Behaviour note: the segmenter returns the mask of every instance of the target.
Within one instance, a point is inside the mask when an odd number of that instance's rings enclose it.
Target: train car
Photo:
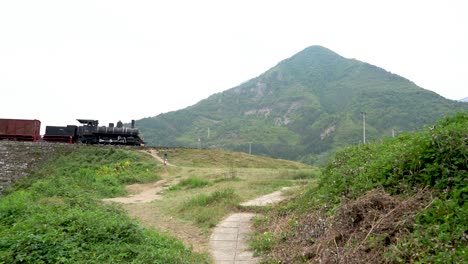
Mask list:
[[[71,125],[64,126],[46,126],[46,130],[44,135],[43,138],[44,141],[52,142],[56,142],[67,143],[72,144],[76,142],[77,136],[77,126],[72,125]]]
[[[139,134],[139,130],[134,127],[135,123],[133,119],[132,122],[131,127],[124,127],[122,122],[119,121],[115,127],[113,123],[111,123],[107,126],[99,126],[98,120],[84,119],[77,119],[77,121],[81,123],[81,126],[67,125],[69,126],[47,126],[45,135],[43,136],[44,141],[52,142],[71,143],[95,144],[112,145],[137,145],[141,146],[145,144]]]
[[[27,141],[37,141],[41,139],[40,132],[40,127],[41,123],[39,120],[11,119],[0,119],[0,140],[4,140]]]

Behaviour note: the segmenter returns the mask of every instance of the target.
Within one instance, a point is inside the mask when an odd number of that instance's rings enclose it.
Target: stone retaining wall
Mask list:
[[[26,142],[4,141],[0,141],[0,194],[9,186],[16,181],[28,175],[38,166],[42,163],[54,157],[59,151],[70,150],[77,147],[77,145],[63,144],[40,142]]]

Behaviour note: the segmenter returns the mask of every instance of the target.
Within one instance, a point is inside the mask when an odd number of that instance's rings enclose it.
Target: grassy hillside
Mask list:
[[[160,150],[161,154],[166,153],[171,163],[178,166],[191,167],[203,167],[226,168],[232,167],[237,168],[259,168],[282,169],[309,169],[311,167],[302,163],[286,160],[282,160],[252,155],[240,152],[235,152],[223,150],[211,149],[189,149],[173,148],[175,149]]]
[[[441,120],[435,126],[429,127],[422,132],[404,134],[397,138],[349,148],[339,152],[334,159],[330,161],[317,184],[309,187],[297,196],[293,202],[282,205],[265,218],[258,219],[257,224],[258,235],[251,241],[258,253],[268,259],[267,263],[463,263],[468,263],[467,231],[468,227],[468,150],[467,142],[468,128],[468,112],[464,112]]]
[[[155,231],[143,228],[135,221],[130,219],[124,211],[113,205],[105,204],[98,200],[101,198],[125,195],[124,185],[139,182],[147,182],[157,180],[163,166],[155,164],[155,160],[146,155],[121,149],[101,147],[81,147],[72,153],[62,155],[38,171],[27,180],[21,182],[7,194],[0,197],[0,263],[209,263],[208,257],[193,253],[180,242],[173,238]]]
[[[139,120],[138,125],[149,145],[168,146],[198,147],[200,137],[202,146],[208,148],[222,148],[245,152],[248,152],[250,141],[252,153],[294,160],[301,160],[310,163],[323,161],[325,156],[332,151],[351,144],[357,144],[362,141],[362,112],[366,112],[367,140],[374,140],[391,135],[393,129],[398,134],[403,132],[421,129],[423,125],[434,123],[437,119],[454,113],[458,110],[468,109],[468,104],[448,100],[430,91],[421,88],[404,78],[367,63],[352,59],[347,59],[325,48],[318,46],[312,46],[283,61],[263,74],[229,90],[216,94],[185,109]]]

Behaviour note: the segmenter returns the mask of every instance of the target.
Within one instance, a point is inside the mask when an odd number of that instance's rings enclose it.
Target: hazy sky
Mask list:
[[[121,120],[125,122],[179,109],[192,105],[214,93],[228,89],[259,75],[283,60],[311,45],[322,45],[347,58],[353,58],[373,64],[412,80],[418,85],[450,99],[460,99],[468,96],[468,1],[460,0],[362,1],[358,0],[288,1],[261,0],[211,1],[202,0],[142,1],[64,1],[37,1],[5,0],[0,2],[0,118],[40,119],[44,125],[76,124],[75,118],[99,119],[104,124]]]

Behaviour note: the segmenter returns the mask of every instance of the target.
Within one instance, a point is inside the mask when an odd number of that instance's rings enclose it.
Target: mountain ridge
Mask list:
[[[407,79],[378,67],[355,59],[347,59],[323,46],[311,46],[282,61],[262,74],[245,82],[240,85],[213,95],[187,108],[140,120],[139,125],[149,145],[224,148],[246,152],[250,144],[253,153],[291,159],[297,159],[311,163],[324,158],[332,150],[346,145],[359,143],[362,139],[362,129],[361,112],[367,113],[367,135],[370,141],[386,135],[391,135],[391,130],[400,132],[417,129],[455,111],[468,109],[459,103],[446,99],[435,93],[419,87]]]

